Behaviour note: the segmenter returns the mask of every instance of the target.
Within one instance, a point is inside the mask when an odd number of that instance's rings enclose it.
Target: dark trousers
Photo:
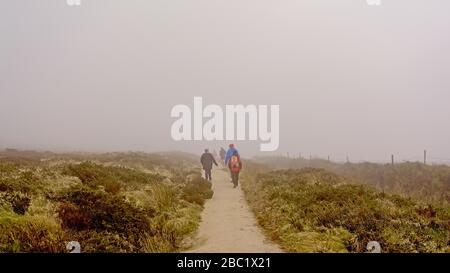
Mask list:
[[[233,184],[236,186],[238,186],[239,178],[239,173],[235,173],[231,172],[231,176]]]
[[[211,169],[207,170],[208,169],[203,170],[205,171],[205,179],[211,181],[212,177],[211,176]]]

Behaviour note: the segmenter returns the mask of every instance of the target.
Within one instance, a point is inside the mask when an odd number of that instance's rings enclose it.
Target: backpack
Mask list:
[[[230,160],[230,168],[232,172],[236,173],[240,171],[240,161],[238,156],[234,155],[233,155]]]

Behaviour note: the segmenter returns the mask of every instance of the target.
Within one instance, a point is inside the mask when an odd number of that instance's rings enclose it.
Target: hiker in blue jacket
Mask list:
[[[225,165],[228,166],[228,163],[230,159],[236,151],[238,156],[239,156],[239,152],[238,151],[235,147],[234,144],[230,144],[229,147],[229,148],[226,154],[225,159]]]

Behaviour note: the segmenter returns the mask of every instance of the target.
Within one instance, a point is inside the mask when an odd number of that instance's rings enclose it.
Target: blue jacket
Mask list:
[[[225,161],[225,165],[227,165],[229,160],[230,160],[233,155],[235,151],[238,152],[236,148],[232,147],[234,148],[229,148],[226,154]],[[239,156],[239,153],[238,154]]]

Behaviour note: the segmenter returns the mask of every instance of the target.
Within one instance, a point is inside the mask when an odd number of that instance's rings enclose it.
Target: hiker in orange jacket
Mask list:
[[[230,170],[232,181],[233,184],[235,189],[238,185],[239,178],[239,174],[242,168],[242,162],[240,158],[239,153],[236,151],[234,151],[228,162],[228,166]]]

